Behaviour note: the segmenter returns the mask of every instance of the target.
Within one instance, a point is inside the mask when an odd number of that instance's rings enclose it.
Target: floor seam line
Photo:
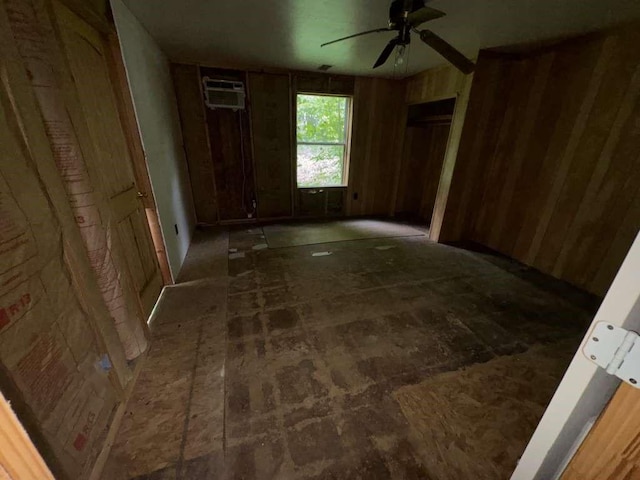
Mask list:
[[[185,419],[184,423],[179,455],[176,471],[176,476],[177,480],[181,480],[183,476],[184,454],[190,421],[190,416],[191,406],[195,388],[195,380],[198,363],[204,325],[204,320],[200,318],[200,322],[194,362],[192,367],[191,376],[191,381],[185,414]]]

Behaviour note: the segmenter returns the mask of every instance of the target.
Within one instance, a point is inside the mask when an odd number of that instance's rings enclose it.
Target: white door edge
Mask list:
[[[572,449],[576,451],[576,442],[591,418],[599,416],[621,382],[617,377],[611,376],[584,357],[582,350],[597,322],[604,321],[633,330],[640,328],[640,236],[638,234],[628,253],[582,342],[526,448],[510,480],[546,480],[560,477]]]

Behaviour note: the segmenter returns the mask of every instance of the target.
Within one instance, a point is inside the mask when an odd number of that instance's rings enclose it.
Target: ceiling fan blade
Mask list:
[[[408,14],[407,19],[408,24],[412,27],[415,27],[425,22],[439,18],[440,18],[446,15],[444,12],[426,6]]]
[[[429,30],[424,30],[419,32],[420,37],[423,42],[435,50],[458,69],[466,74],[472,73],[475,68],[475,64],[468,59],[460,52],[440,37]]]
[[[388,59],[391,54],[398,43],[398,38],[394,38],[387,44],[374,65],[373,68],[377,68],[385,63]]]
[[[378,28],[380,29],[375,29],[367,31],[362,32],[348,36],[344,37],[328,42],[321,44],[321,48],[322,47],[339,42],[349,39],[373,33],[383,32],[387,31],[391,31],[393,29],[387,28]]]

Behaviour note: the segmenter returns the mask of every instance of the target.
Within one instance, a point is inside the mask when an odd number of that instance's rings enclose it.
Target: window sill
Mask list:
[[[343,189],[348,188],[348,185],[332,185],[330,186],[297,186],[296,188],[299,190],[313,190],[332,189]]]

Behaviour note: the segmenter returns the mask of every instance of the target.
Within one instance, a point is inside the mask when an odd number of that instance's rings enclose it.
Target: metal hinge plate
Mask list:
[[[607,371],[610,375],[614,375],[636,388],[640,388],[640,337],[637,333],[606,322],[599,322],[593,330],[589,339],[583,349],[584,355],[590,360]]]

